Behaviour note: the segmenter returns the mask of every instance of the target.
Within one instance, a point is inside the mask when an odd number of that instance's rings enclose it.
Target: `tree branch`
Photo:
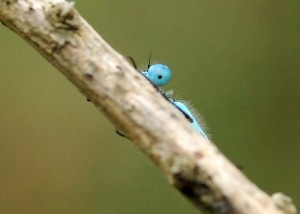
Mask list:
[[[62,0],[0,0],[0,21],[9,28],[19,34],[70,80],[80,91],[92,101],[94,105],[102,111],[113,124],[133,142],[159,167],[168,178],[171,184],[200,209],[212,213],[269,213],[296,213],[296,209],[290,198],[278,193],[271,198],[252,183],[233,165],[222,155],[214,145],[209,143],[191,127],[180,113],[162,97],[148,81],[128,64],[124,57],[111,48],[79,14],[73,7],[73,3],[66,2]]]

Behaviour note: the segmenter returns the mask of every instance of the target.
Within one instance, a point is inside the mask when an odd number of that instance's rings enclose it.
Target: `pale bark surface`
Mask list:
[[[245,213],[249,214],[270,213],[278,214],[283,213],[297,213],[291,199],[279,193],[275,194],[271,197],[265,193],[252,183],[233,165],[223,156],[213,144],[209,143],[190,126],[180,112],[167,102],[155,88],[146,81],[144,77],[132,68],[123,57],[109,46],[79,14],[74,8],[72,3],[61,0],[0,0],[0,20],[3,24],[17,33],[27,41],[61,72],[106,115],[108,119],[147,155],[161,169],[172,185],[201,210],[211,213]]]

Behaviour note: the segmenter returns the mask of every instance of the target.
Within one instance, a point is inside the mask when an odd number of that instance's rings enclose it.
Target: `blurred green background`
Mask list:
[[[175,89],[175,97],[189,100],[205,119],[212,139],[219,148],[235,163],[243,165],[245,174],[259,186],[269,194],[280,191],[292,197],[297,205],[300,200],[300,184],[298,178],[300,174],[300,119],[299,115],[300,103],[299,89],[300,81],[300,5],[298,1],[221,1],[198,1],[136,1],[82,0],[76,2],[76,7],[85,19],[120,53],[134,57],[141,68],[147,64],[149,53],[153,50],[153,61],[167,64],[173,71],[173,81],[164,89]],[[170,186],[160,172],[135,146],[125,139],[115,134],[114,126],[91,104],[86,102],[86,98],[52,66],[18,36],[2,25],[0,29],[0,87],[1,93],[0,116],[0,213],[19,214],[29,213],[58,214],[139,213],[143,214],[158,213],[199,213]]]

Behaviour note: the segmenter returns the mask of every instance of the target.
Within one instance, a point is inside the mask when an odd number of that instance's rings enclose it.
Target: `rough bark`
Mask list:
[[[211,213],[237,213],[242,214],[275,213],[296,213],[296,209],[292,203],[291,199],[279,193],[275,194],[271,197],[265,193],[252,183],[233,165],[223,156],[213,144],[209,143],[192,128],[178,111],[164,99],[158,91],[140,74],[129,65],[124,57],[111,48],[79,14],[74,8],[72,3],[61,0],[0,0],[0,21],[6,26],[20,35],[71,81],[78,89],[92,101],[94,105],[102,111],[112,123],[145,153],[163,172],[168,178],[172,185],[201,210]]]

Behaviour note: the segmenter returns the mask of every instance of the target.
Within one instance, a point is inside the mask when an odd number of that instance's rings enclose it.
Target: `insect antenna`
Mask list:
[[[151,63],[151,59],[153,51],[152,49],[149,56],[148,64],[147,68],[148,67],[149,70]]]

